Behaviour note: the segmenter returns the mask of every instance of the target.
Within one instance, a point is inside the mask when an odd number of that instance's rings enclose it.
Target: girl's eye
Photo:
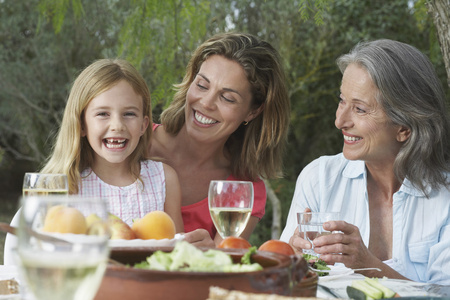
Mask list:
[[[136,116],[136,113],[132,112],[129,112],[125,113],[125,116]]]
[[[96,116],[100,116],[103,117],[109,115],[105,112],[100,112],[96,114],[98,115]]]

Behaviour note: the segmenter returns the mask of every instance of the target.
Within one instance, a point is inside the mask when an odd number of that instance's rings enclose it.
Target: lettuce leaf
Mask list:
[[[169,271],[184,271],[207,272],[245,272],[261,270],[263,269],[259,264],[250,262],[250,258],[251,254],[256,252],[256,248],[244,254],[243,259],[248,262],[244,264],[234,264],[230,255],[220,250],[210,249],[206,251],[202,251],[186,241],[180,241],[175,246],[172,252],[155,251],[146,261],[135,265],[136,268],[141,268],[145,269]]]

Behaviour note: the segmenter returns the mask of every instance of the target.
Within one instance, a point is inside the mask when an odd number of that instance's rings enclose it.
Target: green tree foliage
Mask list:
[[[107,35],[111,29],[104,26],[107,20],[111,23],[111,15],[104,10],[103,6],[92,4],[88,8],[84,18],[78,20],[69,12],[64,19],[64,23],[59,26],[56,34],[50,23],[42,22],[38,29],[40,15],[37,9],[40,2],[36,0],[25,1],[5,0],[0,3],[0,144],[8,152],[9,156],[34,162],[38,164],[42,163],[49,152],[52,141],[52,136],[58,128],[70,86],[77,73],[93,60],[101,57],[111,46],[116,44],[116,39]]]
[[[124,24],[119,35],[118,53],[139,69],[148,82],[152,95],[152,105],[157,114],[170,103],[173,93],[172,85],[181,81],[186,65],[191,53],[207,36],[206,24],[208,24],[210,16],[209,1],[201,0],[196,1],[176,0],[161,1],[149,0],[133,0],[124,20]]]
[[[83,6],[80,0],[61,0],[57,1],[51,0],[41,0],[38,5],[38,8],[41,14],[40,17],[45,19],[45,21],[51,20],[51,22],[55,30],[55,33],[59,33],[61,31],[64,21],[66,15],[70,7],[73,9],[74,15],[77,19],[81,18],[84,14]]]

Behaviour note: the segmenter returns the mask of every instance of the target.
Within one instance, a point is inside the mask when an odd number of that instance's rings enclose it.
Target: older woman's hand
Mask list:
[[[305,249],[311,249],[312,247],[311,243],[308,241],[300,237],[299,232],[299,228],[297,227],[294,232],[293,236],[290,238],[289,243],[294,249],[294,251],[298,254],[302,254],[302,250]],[[305,208],[304,212],[307,213],[307,212],[311,212],[311,209],[309,208]]]
[[[211,237],[210,236],[208,231],[204,229],[197,229],[195,230],[184,234],[184,240],[196,246],[201,247],[215,247],[215,243]]]
[[[298,226],[295,230],[294,234],[291,237],[289,241],[289,244],[293,247],[296,254],[302,254],[302,250],[305,249],[311,249],[312,246],[310,242],[300,237]]]
[[[313,241],[316,253],[320,254],[320,258],[329,264],[333,264],[336,262],[344,263],[346,267],[353,268],[364,268],[378,266],[381,261],[371,253],[362,240],[359,230],[357,227],[344,221],[330,221],[325,223],[324,224],[324,229],[330,231],[341,231],[338,233],[318,237]]]

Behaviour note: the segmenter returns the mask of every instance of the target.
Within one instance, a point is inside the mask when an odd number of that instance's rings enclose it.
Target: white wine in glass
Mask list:
[[[21,273],[25,283],[26,291],[31,293],[38,300],[90,300],[94,299],[103,277],[106,268],[110,250],[108,246],[109,234],[107,227],[107,205],[103,198],[83,198],[79,196],[28,196],[21,199],[22,206],[17,233],[18,237],[17,254]],[[48,222],[47,217],[55,207],[66,209],[60,212],[67,218],[77,215],[73,211],[79,212],[82,219],[93,214],[97,216],[90,227],[76,222],[77,226],[84,228],[83,233],[76,234],[72,233],[51,232],[44,226]]]
[[[216,181],[211,181],[209,189],[208,198],[209,208],[212,220],[218,232],[222,238],[233,236],[240,236],[246,227],[252,212],[254,198],[253,191],[253,186],[252,182],[246,181],[235,181],[220,180]]]
[[[40,195],[44,196],[49,195],[68,195],[68,180],[66,174],[55,174],[33,173],[25,173],[23,185],[23,196]]]

